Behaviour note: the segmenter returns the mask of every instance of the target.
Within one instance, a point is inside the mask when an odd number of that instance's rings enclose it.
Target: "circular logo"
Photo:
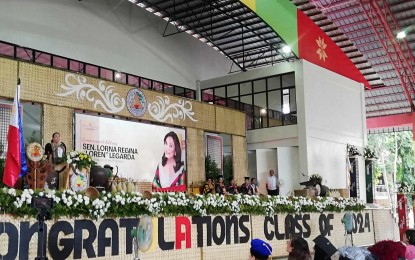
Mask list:
[[[26,150],[27,156],[31,161],[36,162],[40,161],[42,158],[44,154],[44,150],[42,146],[38,143],[34,143],[31,143],[28,145]]]
[[[139,117],[143,116],[146,111],[147,106],[147,102],[144,93],[140,90],[136,88],[134,88],[129,91],[126,98],[127,108],[129,110],[130,114],[136,117]]]
[[[139,249],[143,252],[144,252],[148,251],[151,247],[153,240],[153,227],[152,218],[148,216],[144,216],[142,217],[141,217],[138,225],[137,240]]]
[[[88,185],[88,182],[86,174],[76,169],[76,173],[72,173],[72,175],[70,178],[70,186],[73,191],[77,192],[82,191],[86,189]]]

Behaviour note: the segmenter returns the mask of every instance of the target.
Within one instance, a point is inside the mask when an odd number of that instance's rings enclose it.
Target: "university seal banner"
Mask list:
[[[287,240],[294,236],[301,236],[308,240],[310,247],[314,246],[312,239],[321,234],[327,237],[335,246],[339,247],[345,244],[344,230],[341,220],[345,213],[312,213],[294,215],[288,214],[281,214],[267,217],[261,216],[240,215],[226,216],[184,216],[151,218],[147,217],[133,218],[106,219],[98,221],[83,219],[62,219],[55,221],[48,221],[44,229],[45,234],[43,244],[43,250],[47,250],[48,257],[55,259],[87,259],[91,258],[106,259],[132,259],[134,255],[133,238],[131,234],[132,229],[138,227],[143,218],[146,223],[139,231],[139,255],[143,259],[246,259],[248,254],[250,241],[254,238],[260,238],[269,242],[273,248],[273,256],[285,256],[285,245]],[[0,225],[0,234],[2,241],[0,245],[0,255],[6,259],[33,259],[42,249],[42,244],[37,235],[38,226],[34,220],[21,220],[6,216],[3,225]],[[350,235],[355,245],[369,245],[374,243],[374,237],[373,216],[371,211],[364,211],[360,213],[353,213],[353,229]]]

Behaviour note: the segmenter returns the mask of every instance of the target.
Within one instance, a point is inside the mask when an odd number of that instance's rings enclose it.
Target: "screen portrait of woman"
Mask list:
[[[165,135],[164,140],[164,152],[158,165],[156,171],[152,184],[152,190],[162,192],[173,191],[186,192],[185,175],[185,165],[182,159],[182,150],[178,135],[172,131]]]

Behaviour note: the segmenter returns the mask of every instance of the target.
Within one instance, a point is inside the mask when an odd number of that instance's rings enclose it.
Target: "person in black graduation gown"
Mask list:
[[[250,182],[250,178],[248,177],[243,178],[245,179],[245,181],[243,185],[242,183],[240,190],[242,194],[252,195],[251,185]]]

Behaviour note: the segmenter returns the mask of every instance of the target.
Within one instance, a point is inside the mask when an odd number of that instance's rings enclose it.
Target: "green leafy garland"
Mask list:
[[[143,215],[160,216],[175,216],[180,215],[199,216],[204,215],[229,214],[272,215],[278,213],[331,212],[352,211],[361,211],[365,208],[365,204],[355,199],[320,197],[313,199],[305,197],[261,196],[253,196],[240,194],[234,195],[190,195],[183,193],[154,193],[150,196],[144,196],[139,193],[127,193],[122,191],[118,193],[111,193],[103,192],[100,197],[93,200],[81,193],[77,193],[70,190],[60,191],[51,190],[47,191],[35,191],[28,189],[22,191],[3,187],[0,191],[0,206],[1,212],[21,217],[25,216],[36,217],[37,211],[29,206],[33,197],[46,197],[54,199],[54,206],[51,211],[54,218],[83,216],[90,219],[124,217],[130,217]]]

